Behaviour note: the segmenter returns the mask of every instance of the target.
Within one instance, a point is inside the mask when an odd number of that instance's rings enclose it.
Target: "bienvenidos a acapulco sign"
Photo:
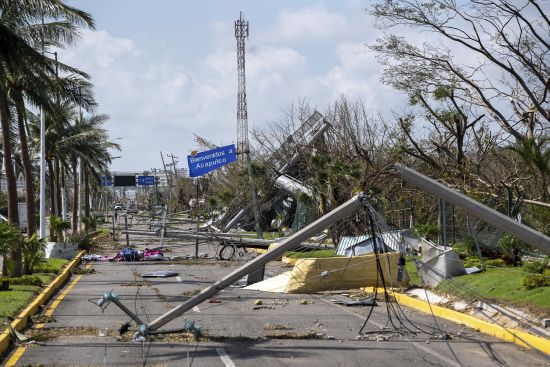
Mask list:
[[[235,145],[230,145],[221,147],[187,156],[190,177],[198,177],[221,167],[229,163],[236,161],[236,150]]]

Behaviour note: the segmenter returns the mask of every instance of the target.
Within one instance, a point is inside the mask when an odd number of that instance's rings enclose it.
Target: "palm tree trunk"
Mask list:
[[[73,192],[72,225],[72,233],[74,234],[78,232],[78,207],[79,203],[78,192],[78,180],[77,163],[77,159],[74,155],[72,158],[73,182]]]
[[[66,214],[67,200],[68,200],[66,191],[65,174],[65,168],[61,166],[60,179],[61,187],[63,200],[62,201],[61,212]],[[62,219],[66,220],[66,217]]]
[[[83,169],[84,179],[84,214],[85,218],[90,218],[90,193],[89,178],[89,174],[87,165],[84,165]],[[88,226],[88,221],[86,221],[85,225],[85,229],[87,233],[89,229]]]
[[[50,195],[50,215],[54,215],[56,212],[56,200],[55,196],[54,177],[54,171],[53,164],[51,159],[47,159],[48,173],[49,197]]]
[[[26,129],[26,117],[23,96],[22,92],[19,90],[13,90],[13,96],[16,106],[18,122],[18,126],[21,149],[21,154],[25,183],[25,195],[27,211],[27,234],[29,237],[36,232],[36,216],[35,199],[32,172],[32,165],[30,160]]]
[[[56,200],[56,216],[61,217],[62,217],[62,210],[61,205],[62,207],[61,196],[61,192],[60,171],[60,167],[59,160],[56,158],[54,162],[55,166],[54,165],[55,175],[55,188],[56,196],[55,194]]]
[[[17,191],[15,175],[12,160],[11,137],[11,126],[8,113],[8,108],[7,97],[4,91],[0,89],[0,124],[2,131],[4,158],[4,165],[7,183],[8,205],[8,222],[17,226],[19,222],[18,213]],[[20,243],[11,251],[11,258],[16,263],[14,276],[22,276],[22,261]]]

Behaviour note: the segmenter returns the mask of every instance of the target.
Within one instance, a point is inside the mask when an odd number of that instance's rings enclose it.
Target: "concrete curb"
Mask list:
[[[43,289],[41,293],[21,312],[11,324],[12,328],[19,331],[27,326],[30,316],[36,314],[40,307],[44,304],[48,302],[57,289],[59,289],[70,275],[70,271],[80,263],[82,257],[85,253],[85,251],[81,251],[63,270],[47,287]],[[3,355],[10,346],[10,339],[9,330],[6,329],[0,336],[0,355]]]
[[[433,313],[435,316],[461,324],[477,330],[485,334],[510,342],[517,344],[528,349],[535,348],[546,354],[550,355],[550,339],[545,338],[522,331],[503,327],[475,317],[467,314],[436,305],[431,305],[427,302],[396,292],[391,292],[398,302],[403,305],[429,314]],[[383,289],[379,289],[379,292],[383,292]]]

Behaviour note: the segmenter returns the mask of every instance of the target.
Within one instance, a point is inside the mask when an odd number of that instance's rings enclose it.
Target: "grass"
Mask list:
[[[278,238],[281,237],[279,233],[280,232],[263,232],[263,239],[269,240],[273,240]],[[247,231],[245,232],[240,232],[243,234],[256,236],[256,232]]]
[[[51,259],[46,259],[45,262],[47,266],[55,268],[59,272],[69,261],[70,260],[63,259],[49,258]]]
[[[40,291],[42,287],[29,285],[10,285],[10,291],[0,291],[0,319],[9,316],[13,317],[33,299]],[[43,262],[41,268],[47,269],[51,269],[52,272],[44,273],[33,273],[37,276],[47,285],[68,262],[68,260],[60,259],[48,259]]]
[[[409,286],[414,287],[421,287],[422,285],[422,281],[419,275],[418,275],[416,266],[414,263],[413,258],[409,257],[406,260],[405,264],[405,268],[409,277]]]
[[[37,286],[21,285],[10,285],[10,290],[0,292],[0,317],[4,318],[8,316],[13,316],[21,309],[29,303],[39,291],[42,288]]]
[[[288,252],[286,257],[298,259],[301,258],[320,258],[333,257],[337,256],[336,254],[336,250],[334,249],[328,249],[324,250],[307,251],[293,252]]]
[[[489,268],[486,272],[482,273],[466,275],[443,281],[438,287],[438,289],[466,300],[480,299],[480,297],[467,291],[464,287],[475,292],[477,294],[482,295],[485,299],[500,303],[529,308],[533,311],[546,313],[550,312],[550,287],[541,287],[529,290],[522,286],[521,281],[523,277],[520,268]]]

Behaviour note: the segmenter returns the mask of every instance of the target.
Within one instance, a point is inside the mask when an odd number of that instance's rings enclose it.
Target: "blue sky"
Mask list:
[[[364,11],[369,1],[269,1],[93,0],[72,0],[69,4],[90,12],[96,20],[96,32],[86,31],[77,46],[60,52],[61,60],[89,72],[96,87],[96,96],[100,105],[98,112],[110,114],[111,118],[107,126],[112,138],[118,138],[123,148],[122,157],[113,162],[113,170],[143,170],[161,166],[159,151],[176,154],[184,164],[186,155],[195,148],[193,132],[203,136],[218,144],[230,144],[236,140],[236,45],[232,25],[242,10],[250,23],[250,37],[247,46],[247,88],[250,126],[261,127],[280,118],[285,107],[301,98],[306,98],[312,106],[322,111],[341,94],[363,99],[372,112],[387,112],[402,105],[403,98],[379,83],[380,67],[372,53],[366,50],[365,43],[373,42],[379,33],[374,27],[372,17]]]

